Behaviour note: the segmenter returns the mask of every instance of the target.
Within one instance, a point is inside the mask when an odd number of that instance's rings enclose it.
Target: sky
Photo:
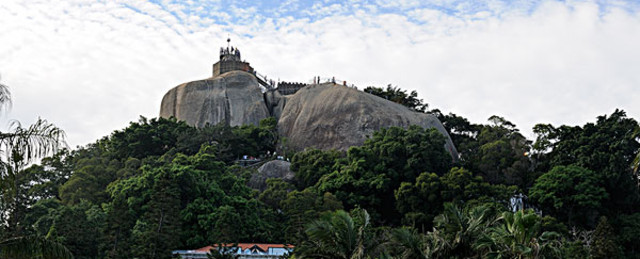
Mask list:
[[[335,77],[360,87],[393,85],[409,91],[415,90],[430,107],[462,116],[474,123],[486,123],[490,116],[499,115],[514,123],[530,139],[535,138],[530,129],[536,124],[579,125],[595,121],[597,116],[610,114],[617,108],[625,110],[630,118],[640,119],[640,1],[521,1],[483,0],[469,1],[443,0],[249,1],[205,0],[201,1],[79,0],[1,0],[0,5],[0,83],[9,86],[13,101],[11,109],[3,113],[0,122],[3,131],[12,119],[28,125],[40,117],[65,130],[69,146],[87,145],[143,117],[157,118],[163,94],[182,83],[211,77],[211,64],[217,62],[220,47],[226,46],[227,37],[241,50],[243,58],[262,74],[285,81],[310,82],[314,76]]]

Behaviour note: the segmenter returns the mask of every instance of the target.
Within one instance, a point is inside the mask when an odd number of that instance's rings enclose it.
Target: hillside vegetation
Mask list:
[[[390,127],[375,132],[360,146],[355,146],[346,151],[309,149],[296,153],[280,154],[287,149],[287,140],[278,138],[275,118],[263,119],[259,125],[237,126],[211,125],[195,128],[174,119],[148,119],[144,118],[89,145],[72,150],[64,149],[34,165],[18,169],[11,191],[2,190],[0,201],[13,200],[3,205],[0,240],[24,236],[40,237],[63,244],[78,258],[171,258],[171,250],[197,248],[212,244],[245,242],[294,244],[294,258],[640,258],[640,193],[634,168],[640,148],[638,122],[619,110],[581,126],[535,125],[536,140],[527,140],[514,124],[499,116],[491,116],[486,124],[475,124],[460,116],[431,110],[414,95],[404,93],[416,110],[433,114],[440,119],[459,152],[459,159],[454,160],[444,147],[445,137],[435,129]],[[235,165],[245,155],[269,160],[281,155],[290,160],[295,179],[289,182],[277,178],[269,179],[263,192],[249,188],[246,183],[257,169]],[[392,88],[396,96],[402,90]]]

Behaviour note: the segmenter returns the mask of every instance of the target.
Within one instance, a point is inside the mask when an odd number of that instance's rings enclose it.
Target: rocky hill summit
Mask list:
[[[278,130],[281,135],[287,137],[292,148],[296,150],[300,150],[306,147],[313,147],[321,149],[332,149],[345,150],[354,145],[360,145],[377,130],[393,126],[397,126],[406,128],[411,125],[418,125],[425,128],[435,128],[447,136],[446,149],[454,155],[455,151],[446,131],[438,119],[433,115],[411,111],[407,107],[361,91],[348,87],[331,83],[325,83],[306,86],[295,94],[288,96],[281,114],[278,119]]]
[[[258,125],[260,120],[272,116],[278,121],[277,127],[280,135],[287,138],[287,146],[295,150],[302,150],[307,147],[326,149],[346,150],[351,146],[363,144],[367,137],[372,135],[374,131],[393,126],[406,127],[413,125],[436,129],[446,136],[445,148],[451,153],[453,157],[457,157],[457,152],[449,136],[439,120],[433,115],[415,112],[401,105],[362,91],[335,82],[307,84],[297,83],[279,83],[277,89],[273,82],[261,76],[246,62],[241,60],[239,50],[228,47],[220,51],[220,61],[213,65],[213,77],[181,84],[168,91],[163,98],[159,116],[165,118],[174,117],[197,127],[202,127],[208,124],[215,125],[221,123],[231,126],[250,124]]]
[[[311,84],[290,95],[282,95],[276,91],[268,91],[263,93],[254,75],[241,71],[231,71],[216,77],[182,84],[168,91],[162,100],[160,116],[166,118],[175,117],[197,127],[212,124],[224,123],[231,126],[250,124],[257,125],[261,119],[273,116],[278,120],[278,131],[280,135],[287,138],[289,147],[295,150],[302,150],[307,147],[330,149],[347,150],[350,146],[359,145],[376,130],[392,126],[407,127],[414,124],[427,128],[436,128],[447,137],[446,149],[455,156],[457,153],[446,131],[438,119],[433,115],[415,112],[401,105],[349,87],[333,83]]]
[[[197,127],[203,127],[208,123],[214,125],[222,123],[232,126],[251,124],[257,125],[259,121],[270,116],[264,101],[264,98],[255,76],[244,71],[233,71],[214,77],[182,84],[168,91],[163,98],[160,113],[160,117],[166,118],[175,117]]]

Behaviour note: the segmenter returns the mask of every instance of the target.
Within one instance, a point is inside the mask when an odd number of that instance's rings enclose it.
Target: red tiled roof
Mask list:
[[[208,252],[212,249],[210,248],[214,248],[211,246],[205,246],[207,247],[203,247],[195,250],[197,252]]]
[[[269,248],[294,248],[294,246],[292,245],[278,244],[271,244],[249,243],[238,243],[236,246],[242,249],[243,250],[249,249],[255,246],[256,246],[263,251],[268,251]],[[218,247],[217,243],[216,245],[203,247],[195,250],[195,251],[202,252],[208,252],[213,248],[214,248]],[[230,247],[234,246],[234,244],[230,243],[226,243],[228,244],[222,244],[223,247]]]

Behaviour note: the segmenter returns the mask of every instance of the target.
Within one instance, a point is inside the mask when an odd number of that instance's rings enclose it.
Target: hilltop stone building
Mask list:
[[[241,61],[241,54],[238,48],[233,47],[228,45],[227,48],[220,48],[220,60],[213,65],[213,77],[215,77],[228,72],[237,70],[244,71],[250,73],[255,73],[253,69],[248,62]],[[227,39],[228,44],[231,39]]]

